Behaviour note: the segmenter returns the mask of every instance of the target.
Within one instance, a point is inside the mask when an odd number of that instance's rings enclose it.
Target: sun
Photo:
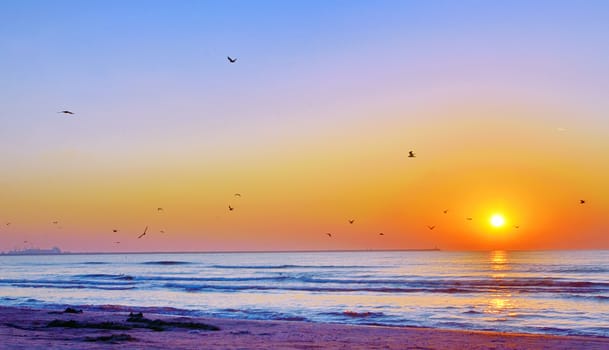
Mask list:
[[[500,214],[493,214],[490,218],[490,224],[494,227],[498,228],[503,226],[505,223],[505,218]]]

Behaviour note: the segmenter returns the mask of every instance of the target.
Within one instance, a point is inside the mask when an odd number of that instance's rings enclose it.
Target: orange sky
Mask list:
[[[362,4],[347,8],[324,2],[287,6],[232,6],[194,2],[190,8],[155,5],[145,15],[133,4],[67,8],[30,8],[28,4],[0,4],[0,38],[7,48],[0,74],[10,83],[0,88],[0,162],[0,252],[16,248],[57,246],[70,251],[171,251],[356,249],[609,249],[609,104],[605,95],[609,84],[609,20],[603,4],[574,5],[549,3],[532,8],[525,4],[496,4],[430,5],[425,2]],[[508,222],[504,228],[492,228],[487,221],[492,213],[502,213]],[[53,17],[60,9],[79,21],[69,26]],[[68,117],[55,112],[67,108],[77,113]],[[227,53],[239,58],[234,65],[224,60]],[[150,231],[143,239],[136,238],[148,224]],[[417,158],[407,158],[409,149],[416,152]]]

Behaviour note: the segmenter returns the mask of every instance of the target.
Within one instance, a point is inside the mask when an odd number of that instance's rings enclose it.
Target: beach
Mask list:
[[[0,336],[2,349],[178,349],[497,349],[609,349],[609,338],[601,337],[563,336],[419,328],[330,324],[293,321],[266,321],[173,316],[145,313],[134,318],[138,309],[133,309],[131,322],[127,321],[131,311],[119,310],[85,311],[81,313],[67,313],[62,310],[34,309],[30,308],[0,307]],[[208,330],[215,327],[220,330]]]

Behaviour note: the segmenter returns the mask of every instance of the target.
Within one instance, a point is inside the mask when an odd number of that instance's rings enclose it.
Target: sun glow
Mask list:
[[[490,220],[490,224],[494,227],[501,227],[505,224],[505,220],[503,216],[500,214],[495,214],[491,216]]]

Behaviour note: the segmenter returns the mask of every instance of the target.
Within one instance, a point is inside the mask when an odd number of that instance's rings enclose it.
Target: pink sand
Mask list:
[[[176,328],[160,332],[144,329],[120,330],[75,329],[69,328],[46,328],[47,323],[53,320],[76,320],[80,322],[98,322],[109,321],[125,323],[128,313],[116,311],[86,311],[81,314],[49,314],[49,310],[43,310],[0,307],[0,349],[201,349],[421,349],[588,349],[609,349],[609,338],[595,337],[512,334],[492,332],[445,330],[424,328],[359,326],[283,321],[264,321],[177,317],[149,314],[144,314],[145,318],[177,321],[200,322],[220,327],[221,331],[207,331]],[[84,341],[88,337],[97,337],[112,334],[128,334],[136,340],[111,343]]]

